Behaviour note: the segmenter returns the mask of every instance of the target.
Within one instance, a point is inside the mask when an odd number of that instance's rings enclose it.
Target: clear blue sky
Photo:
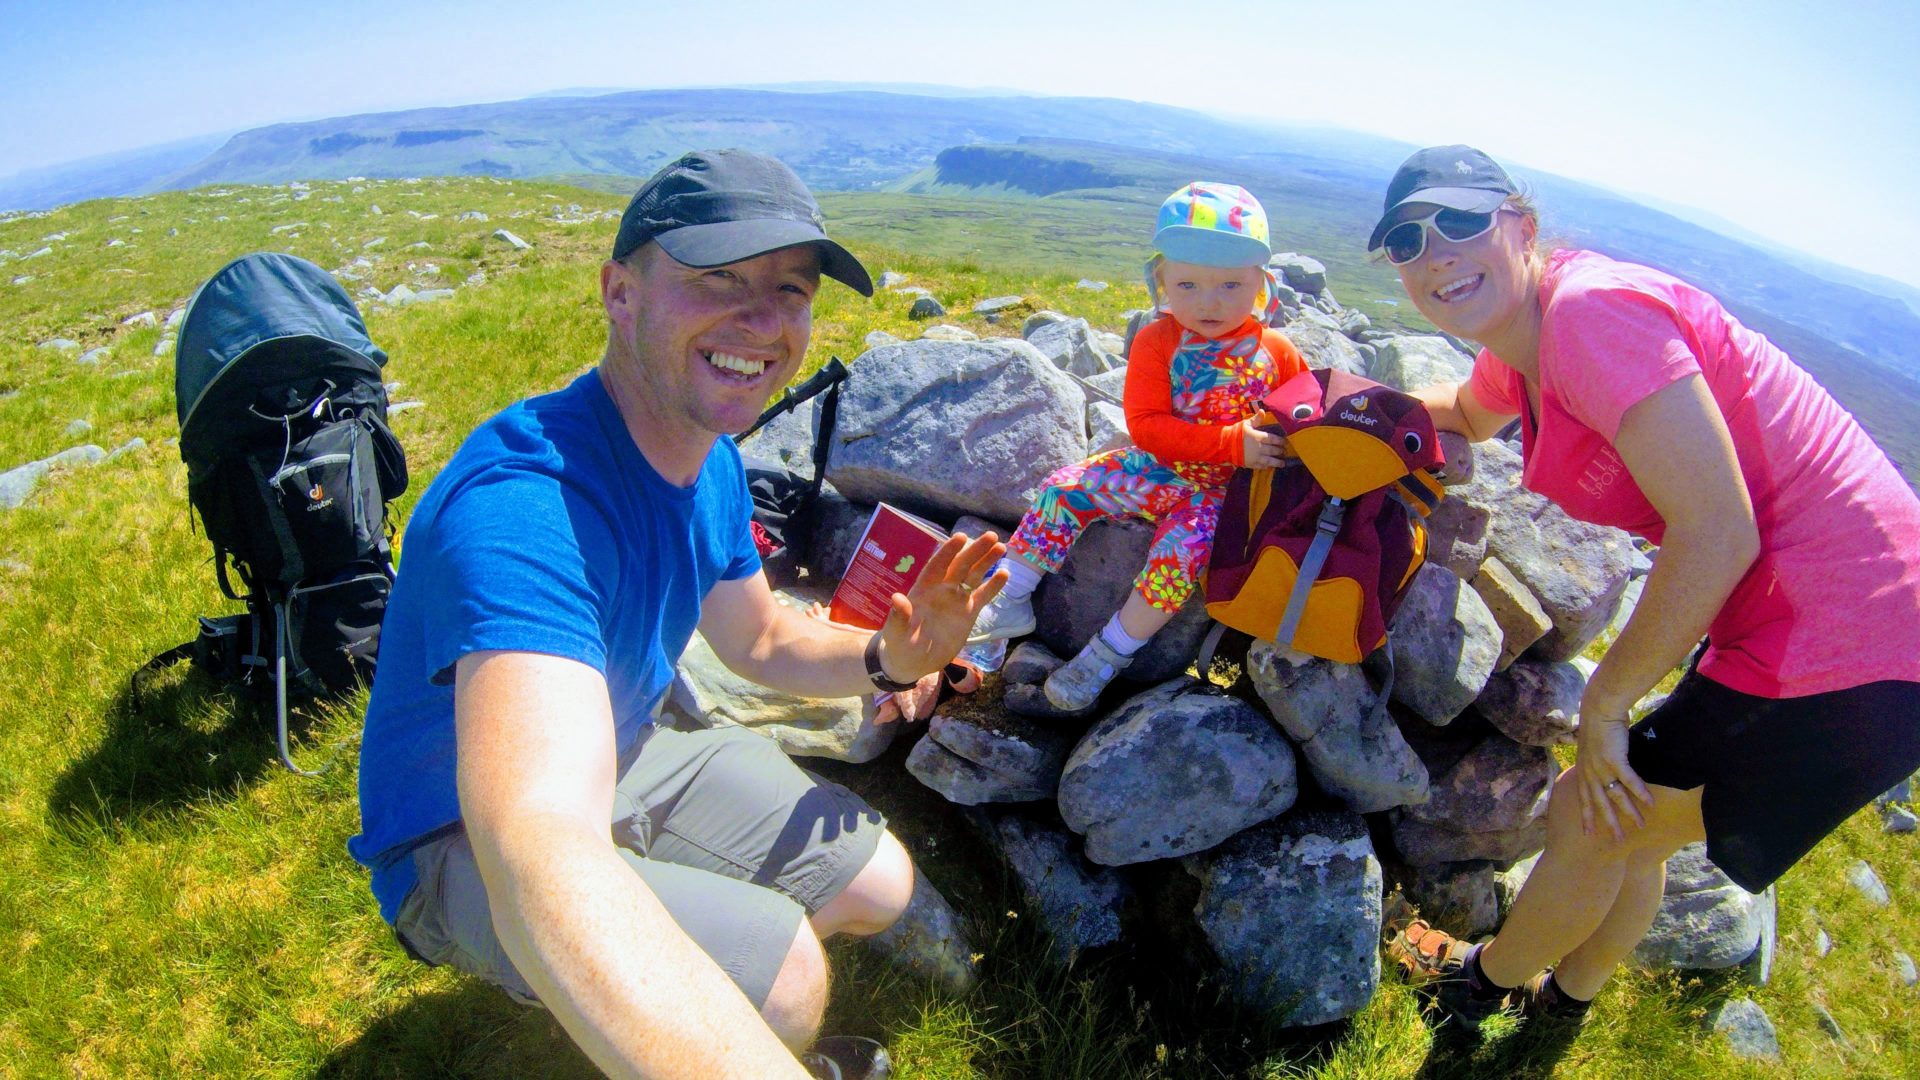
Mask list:
[[[1202,6],[1117,0],[1087,5],[977,0],[949,6],[739,2],[342,0],[326,4],[0,0],[0,173],[259,124],[412,106],[501,100],[568,86],[643,87],[813,80],[926,82],[1141,99],[1300,123],[1325,123],[1422,143],[1469,142],[1511,162],[1707,210],[1790,246],[1920,286],[1920,70],[1920,4],[1910,0],[1553,3],[1269,2]]]

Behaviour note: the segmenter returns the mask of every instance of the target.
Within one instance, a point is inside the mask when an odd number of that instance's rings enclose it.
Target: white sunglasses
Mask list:
[[[1427,234],[1429,226],[1446,240],[1457,243],[1473,240],[1491,231],[1499,213],[1508,208],[1504,205],[1489,212],[1475,212],[1442,207],[1425,216],[1396,224],[1382,236],[1381,247],[1388,262],[1397,266],[1415,261],[1423,255],[1427,246]]]

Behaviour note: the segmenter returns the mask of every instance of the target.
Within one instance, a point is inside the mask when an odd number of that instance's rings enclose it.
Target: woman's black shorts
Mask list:
[[[1920,682],[1888,681],[1795,698],[1771,699],[1743,694],[1690,670],[1671,696],[1630,730],[1628,763],[1645,782],[1680,789],[1704,788],[1701,801],[1709,856],[1732,880],[1751,892],[1762,891],[1851,815],[1920,767]]]

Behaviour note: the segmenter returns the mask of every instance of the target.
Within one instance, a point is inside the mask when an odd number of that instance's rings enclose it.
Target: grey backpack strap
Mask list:
[[[1204,637],[1197,656],[1195,669],[1204,681],[1211,669],[1213,658],[1227,628],[1224,623],[1215,622]]]
[[[1275,638],[1277,643],[1291,647],[1312,586],[1317,579],[1342,525],[1347,503],[1338,497],[1329,497],[1316,520],[1316,533],[1301,564],[1298,577],[1292,590]]]

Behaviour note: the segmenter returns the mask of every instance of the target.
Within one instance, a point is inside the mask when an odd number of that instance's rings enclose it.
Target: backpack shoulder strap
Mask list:
[[[1310,591],[1324,565],[1343,524],[1347,503],[1340,498],[1329,496],[1323,505],[1316,521],[1315,534],[1302,560],[1299,571],[1274,639],[1278,643],[1290,647],[1304,613]]]

